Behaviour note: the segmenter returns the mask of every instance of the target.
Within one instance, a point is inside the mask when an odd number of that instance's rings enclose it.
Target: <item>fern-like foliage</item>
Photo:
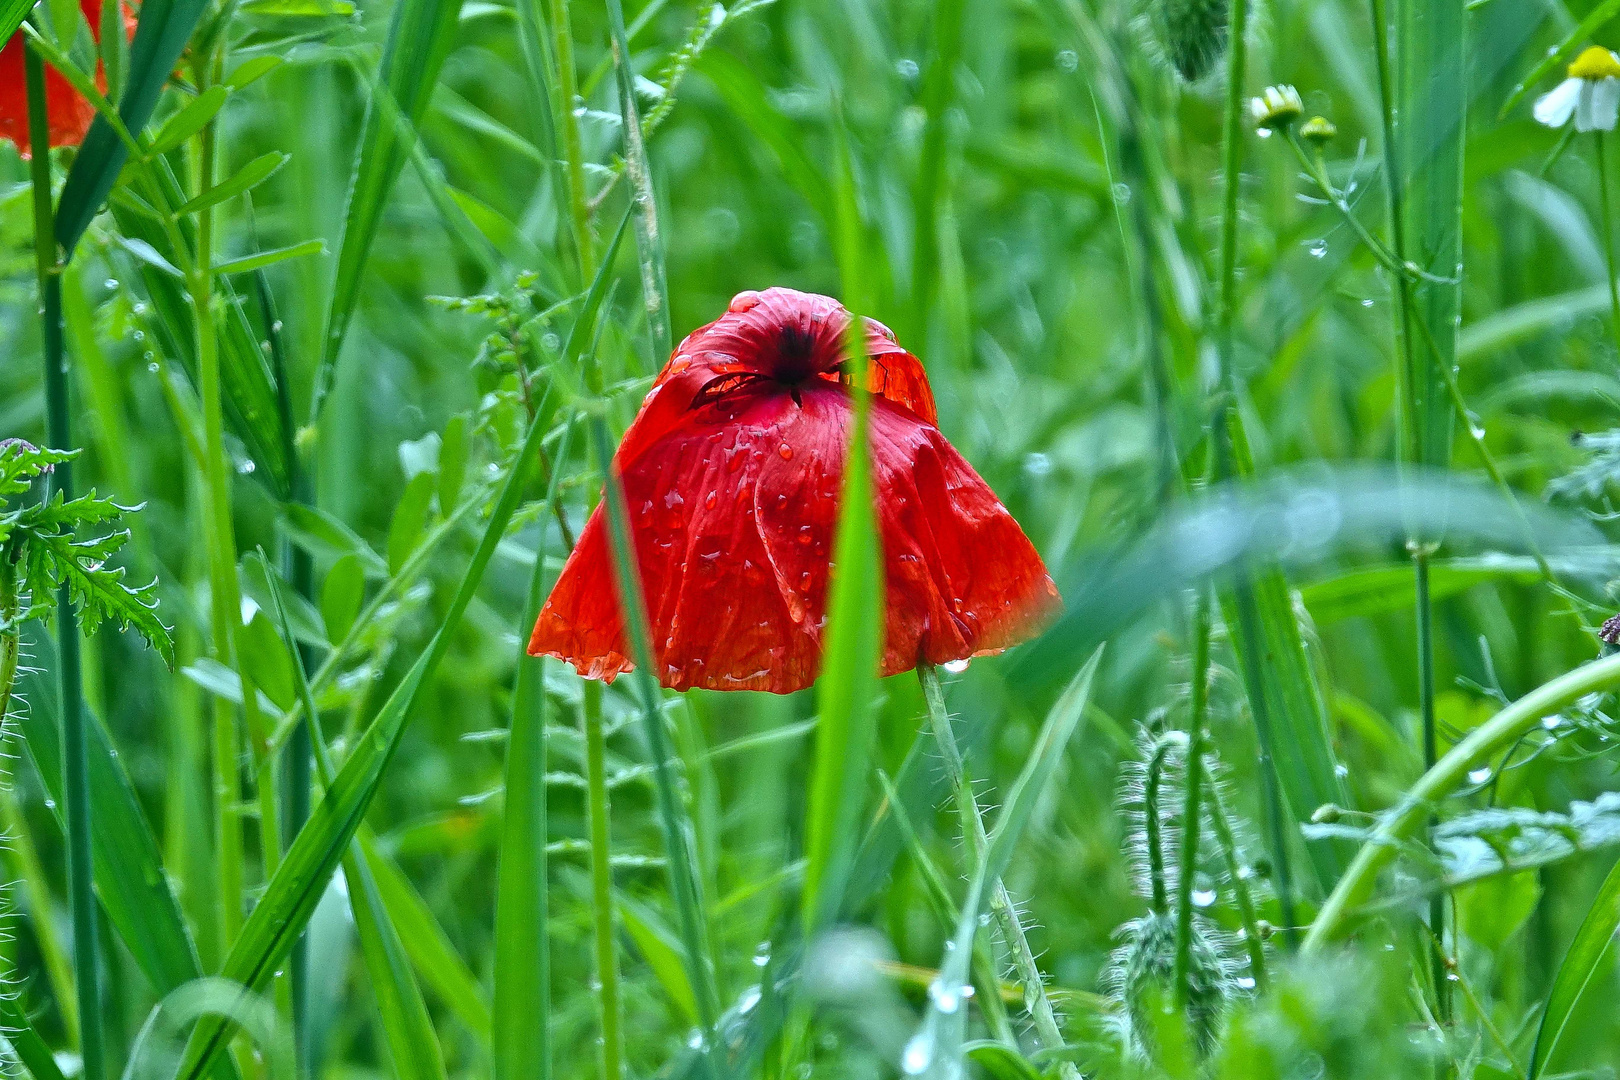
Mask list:
[[[36,447],[20,439],[0,440],[0,632],[29,618],[48,614],[53,593],[63,584],[88,633],[107,622],[137,632],[173,666],[174,656],[170,631],[157,616],[155,580],[138,588],[125,583],[125,569],[108,563],[130,537],[121,517],[140,508],[122,506],[93,492],[70,500],[58,492],[42,501],[26,498],[35,482],[75,453]]]

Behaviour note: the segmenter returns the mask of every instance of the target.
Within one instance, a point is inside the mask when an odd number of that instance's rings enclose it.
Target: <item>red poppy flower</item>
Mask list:
[[[24,159],[31,157],[24,66],[24,35],[19,29],[0,50],[0,138],[14,143]],[[78,145],[83,139],[95,115],[95,109],[55,68],[47,65],[45,74],[50,147]],[[99,41],[102,0],[80,0],[80,7],[94,37]],[[123,10],[126,34],[133,34],[136,22],[133,12],[126,4]],[[105,81],[98,64],[97,86],[105,90]]]
[[[738,294],[723,317],[686,337],[654,384],[613,460],[627,499],[661,681],[670,688],[750,689],[786,693],[811,685],[820,667],[830,555],[852,419],[852,400],[841,373],[848,312],[828,297],[777,288]],[[882,325],[867,321],[873,487],[887,583],[883,674],[1000,651],[1036,633],[1059,609],[1058,594],[1036,551],[997,497],[937,429],[934,401],[922,366]],[[630,668],[602,506],[596,508],[534,626],[528,652],[567,660],[584,676],[608,681]]]

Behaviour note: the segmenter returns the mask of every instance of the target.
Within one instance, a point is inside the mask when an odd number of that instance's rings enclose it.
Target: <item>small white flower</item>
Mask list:
[[[1293,86],[1285,84],[1267,87],[1261,96],[1251,99],[1250,108],[1258,127],[1265,130],[1287,128],[1303,114],[1303,104],[1299,93]]]
[[[1620,56],[1601,46],[1592,46],[1583,51],[1568,68],[1568,78],[1535,102],[1533,113],[1536,120],[1549,127],[1563,127],[1573,117],[1577,131],[1613,131],[1620,116]]]

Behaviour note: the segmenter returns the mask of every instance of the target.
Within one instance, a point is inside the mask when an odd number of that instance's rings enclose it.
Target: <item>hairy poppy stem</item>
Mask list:
[[[64,802],[69,900],[73,931],[72,941],[80,1026],[80,1046],[83,1080],[101,1080],[106,1071],[100,992],[97,909],[93,889],[93,864],[86,719],[82,701],[79,629],[67,582],[63,581],[58,594],[57,623],[62,723]],[[65,451],[73,448],[66,376],[66,358],[62,328],[61,267],[55,236],[44,62],[30,43],[24,54],[26,96],[29,114],[36,258],[41,305],[48,445]],[[71,462],[58,462],[49,478],[47,493],[73,499]]]
[[[600,1063],[604,1080],[618,1080],[622,1075],[623,1044],[619,990],[619,972],[615,942],[608,794],[605,771],[605,740],[602,719],[602,684],[595,680],[584,680],[581,725],[585,745],[587,793],[586,803],[589,835],[593,930],[601,1036]]]
[[[971,786],[946,706],[937,668],[927,663],[918,663],[917,671],[927,706],[930,725],[957,803],[961,828],[976,861],[982,861],[986,856],[988,837],[981,812]],[[1065,1044],[1055,1013],[1013,901],[999,874],[990,883],[990,906],[1010,954],[1014,970],[1022,985],[1025,1006],[1034,1024],[1036,1036],[1044,1049],[1057,1049]],[[1061,1062],[1059,1068],[1064,1080],[1078,1080],[1079,1072],[1071,1062]]]
[[[1194,612],[1191,688],[1181,847],[1176,903],[1176,930],[1173,983],[1178,1007],[1185,1011],[1190,1000],[1189,975],[1194,907],[1192,896],[1197,866],[1201,827],[1201,801],[1204,767],[1205,720],[1210,659],[1211,607],[1207,589],[1200,589]]]

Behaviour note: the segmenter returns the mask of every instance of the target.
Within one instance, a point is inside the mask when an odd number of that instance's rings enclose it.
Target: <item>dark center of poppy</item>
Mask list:
[[[780,327],[777,341],[778,360],[776,377],[783,383],[792,384],[801,383],[817,373],[814,364],[815,339],[810,331],[793,324],[787,324]]]

